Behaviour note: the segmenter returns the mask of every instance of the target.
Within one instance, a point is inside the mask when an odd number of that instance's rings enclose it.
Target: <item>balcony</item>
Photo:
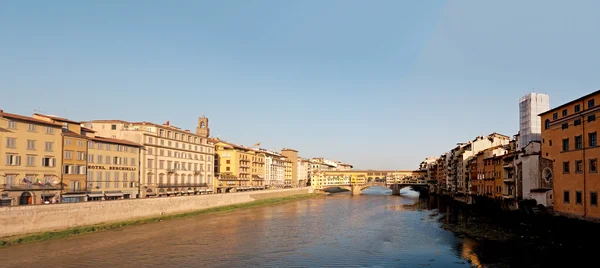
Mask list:
[[[172,174],[176,172],[175,169],[169,168],[168,167],[167,172],[168,174]]]
[[[23,190],[60,190],[63,186],[60,184],[53,185],[49,183],[20,183],[18,184],[4,184],[2,185],[5,190],[16,190],[14,191]]]
[[[200,175],[202,171],[198,170],[194,170],[193,174],[196,175]]]
[[[188,187],[208,187],[208,184],[206,183],[159,183],[155,185],[155,186],[159,188],[169,188]]]

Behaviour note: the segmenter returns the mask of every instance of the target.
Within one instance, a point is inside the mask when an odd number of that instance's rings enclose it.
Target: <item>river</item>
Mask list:
[[[460,238],[440,227],[437,210],[433,209],[430,199],[419,199],[417,193],[403,190],[403,196],[392,196],[390,190],[383,188],[371,188],[364,191],[364,195],[356,196],[343,193],[275,205],[247,208],[231,212],[206,214],[116,230],[83,235],[57,240],[13,246],[0,250],[0,267],[241,267],[468,267],[480,265],[478,256],[472,251],[477,242],[464,238]]]

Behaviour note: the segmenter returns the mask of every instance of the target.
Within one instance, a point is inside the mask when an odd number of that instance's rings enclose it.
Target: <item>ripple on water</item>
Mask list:
[[[385,191],[370,191],[367,195],[355,196],[336,194],[330,196],[270,206],[249,208],[227,213],[209,214],[105,232],[34,244],[20,245],[0,250],[0,263],[5,267],[171,267],[469,267],[467,263],[461,263],[460,240],[438,226],[429,216],[432,212],[415,210],[413,205],[418,199],[411,196],[405,197],[391,196]]]

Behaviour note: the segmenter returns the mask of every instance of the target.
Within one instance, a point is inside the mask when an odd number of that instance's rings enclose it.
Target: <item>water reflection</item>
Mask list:
[[[451,207],[436,199],[407,196],[392,196],[390,189],[374,187],[364,190],[363,195],[352,196],[347,193],[339,193],[324,197],[276,205],[244,209],[232,212],[202,215],[124,229],[34,244],[16,246],[0,250],[0,267],[36,267],[40,266],[69,267],[130,267],[134,266],[153,267],[347,267],[471,267],[465,258],[477,265],[481,264],[474,249],[479,245],[472,241],[458,238],[450,232],[440,228],[438,211],[454,211]]]

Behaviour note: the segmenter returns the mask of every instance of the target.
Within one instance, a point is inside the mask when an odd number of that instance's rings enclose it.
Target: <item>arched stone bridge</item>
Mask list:
[[[377,181],[373,181],[363,184],[356,184],[334,185],[328,185],[324,189],[335,187],[345,189],[351,191],[352,195],[357,195],[361,194],[364,189],[375,186],[383,187],[391,189],[393,195],[400,195],[400,190],[406,187],[411,187],[414,191],[423,192],[428,192],[428,187],[429,187],[427,183],[416,182],[396,183],[389,183]]]

